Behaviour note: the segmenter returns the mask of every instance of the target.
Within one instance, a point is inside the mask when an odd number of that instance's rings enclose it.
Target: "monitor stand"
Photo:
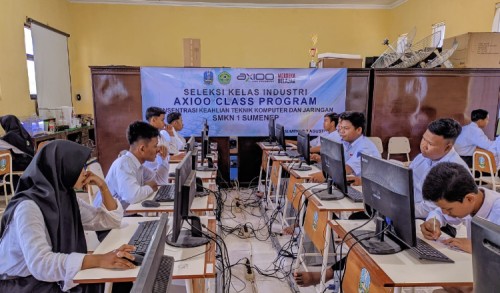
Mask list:
[[[343,193],[332,185],[332,182],[329,178],[327,181],[327,187],[326,189],[321,187],[312,188],[311,190],[318,199],[323,200],[339,200],[344,198],[345,196]]]
[[[167,235],[166,243],[171,246],[183,248],[187,248],[198,247],[206,244],[211,240],[202,234],[202,230],[200,218],[196,216],[190,216],[186,219],[191,221],[191,230],[181,230],[181,231],[176,242],[171,242],[172,234]]]
[[[386,226],[385,219],[381,219],[377,214],[376,218],[377,226],[376,231],[360,230],[355,230],[350,233],[358,242],[359,240],[363,248],[371,254],[379,255],[392,254],[402,251],[403,247],[385,232],[380,231],[384,231]]]
[[[308,166],[303,166],[303,163],[302,160],[298,166],[294,166],[290,169],[297,171],[311,171],[312,169],[312,167]]]

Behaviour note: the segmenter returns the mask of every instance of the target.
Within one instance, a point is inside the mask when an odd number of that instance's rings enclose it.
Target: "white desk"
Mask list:
[[[370,254],[360,245],[354,246],[347,260],[346,273],[344,284],[344,291],[349,292],[359,284],[360,272],[361,268],[365,268],[371,276],[371,283],[370,292],[383,292],[390,291],[390,289],[396,287],[395,291],[400,292],[402,287],[456,286],[472,286],[473,282],[472,267],[472,255],[464,252],[452,250],[440,242],[425,240],[438,250],[456,262],[454,263],[446,263],[421,261],[410,255],[407,250],[395,254],[387,255],[376,255]],[[350,221],[340,220],[332,220],[328,224],[342,237],[349,231],[367,221],[361,220]],[[373,221],[360,229],[367,230],[375,230],[375,225]],[[421,220],[417,220],[417,237],[423,238],[420,229]],[[459,235],[465,234],[465,226],[458,230]],[[351,246],[354,241],[350,240],[346,245]]]
[[[211,243],[200,247],[192,248],[178,248],[172,247],[166,244],[165,249],[165,255],[173,256],[176,262],[173,269],[173,279],[198,279],[215,278],[216,274],[215,269],[215,245],[212,241]],[[128,242],[136,230],[140,222],[145,221],[158,220],[158,217],[131,217],[127,218],[123,218],[121,227],[117,229],[113,229],[93,253],[100,254],[106,253],[115,249]],[[76,283],[93,283],[116,282],[125,282],[134,281],[138,274],[140,267],[127,270],[121,270],[97,268],[82,270],[77,273],[73,281]],[[201,222],[206,225],[215,233],[215,219],[212,217],[201,217]],[[170,232],[172,219],[169,218],[168,227],[169,234]],[[190,225],[185,225],[186,229]],[[207,253],[202,252],[207,251]]]

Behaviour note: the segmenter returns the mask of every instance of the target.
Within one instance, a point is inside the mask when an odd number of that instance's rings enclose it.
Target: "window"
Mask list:
[[[445,23],[443,22],[442,22],[432,25],[432,33],[434,37],[432,38],[432,46],[435,47],[442,47],[444,38],[445,36]],[[435,37],[434,35],[436,32],[440,32],[440,34],[436,34]]]
[[[27,65],[29,85],[29,91],[31,99],[36,99],[37,97],[36,78],[34,58],[33,43],[30,27],[26,26],[25,25],[24,30],[25,48],[27,61]]]
[[[495,13],[492,28],[492,32],[500,32],[500,3],[496,3],[495,9]]]

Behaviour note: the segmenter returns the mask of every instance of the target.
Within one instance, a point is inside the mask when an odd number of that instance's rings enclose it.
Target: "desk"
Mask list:
[[[215,266],[216,262],[215,255],[216,244],[212,243],[199,247],[193,248],[178,248],[172,247],[167,244],[165,247],[165,255],[173,256],[176,262],[173,269],[173,279],[191,279],[194,292],[204,292],[204,278],[216,278]],[[128,270],[118,270],[97,268],[82,270],[77,273],[73,281],[76,283],[93,283],[116,282],[127,282],[134,281],[138,274],[140,268],[138,267]],[[123,218],[121,227],[117,229],[113,229],[104,240],[97,248],[94,253],[102,254],[117,248],[121,245],[128,242],[136,230],[140,222],[154,220],[158,220],[158,217],[130,217],[128,218]],[[210,217],[201,217],[201,222],[209,227],[210,230],[215,232],[216,226],[216,222],[214,218]],[[169,231],[173,220],[169,217]],[[178,261],[183,259],[187,259],[184,261]],[[207,250],[207,253],[202,253]]]
[[[83,145],[92,147],[92,152],[91,157],[98,157],[97,150],[95,147],[95,141],[94,125],[90,126],[84,126],[77,128],[68,129],[52,133],[45,134],[41,135],[36,135],[32,137],[32,141],[35,147],[35,150],[37,150],[39,144],[44,141],[48,141],[58,139],[70,140]]]
[[[315,186],[327,188],[327,184],[307,183],[297,184],[297,194],[302,194],[302,203],[307,197],[308,201],[307,209],[305,215],[303,229],[299,243],[299,249],[297,254],[296,269],[300,266],[304,260],[302,253],[303,253],[304,232],[308,235],[314,245],[323,255],[323,259],[321,273],[321,282],[316,288],[317,292],[323,292],[325,285],[325,274],[328,267],[328,260],[332,229],[327,224],[333,217],[333,213],[364,211],[364,204],[359,202],[357,203],[346,197],[339,200],[323,201],[314,196],[310,188]],[[353,186],[356,190],[361,191],[361,186]],[[306,272],[308,268],[304,265]]]
[[[280,194],[282,181],[282,173],[283,169],[282,167],[282,163],[289,162],[298,162],[298,159],[287,157],[289,156],[278,156],[273,152],[268,153],[271,164],[269,185],[268,191],[266,196],[268,204],[269,204],[274,208],[278,208],[279,199],[282,195]],[[276,187],[274,191],[275,198],[274,205],[271,199],[272,186]]]
[[[455,251],[448,248],[443,244],[438,242],[425,240],[438,250],[456,262],[454,263],[425,262],[417,259],[405,251],[390,255],[374,255],[367,253],[361,245],[357,245],[353,247],[347,262],[345,280],[343,286],[344,292],[357,292],[362,268],[365,268],[370,275],[371,284],[369,289],[370,293],[387,292],[401,292],[401,287],[458,286],[473,286],[472,263],[472,255],[464,252]],[[367,221],[359,220],[352,221],[338,220],[331,220],[328,224],[340,237],[344,237],[347,232]],[[375,223],[372,221],[361,229],[371,230],[375,230]],[[423,238],[419,227],[422,220],[417,220],[417,237]],[[355,241],[351,239],[345,243],[350,247]],[[465,234],[465,228],[458,230],[459,234]]]
[[[280,150],[280,147],[277,145],[271,146],[267,146],[262,142],[258,142],[257,144],[262,151],[261,164],[260,172],[259,173],[258,186],[258,190],[261,191],[263,186],[262,181],[264,180],[265,187],[267,188],[268,186],[268,182],[270,174],[269,170],[270,164],[270,155]],[[292,149],[296,148],[296,146],[287,144]],[[264,175],[266,176],[263,180],[262,176]],[[268,189],[264,189],[264,193],[268,193],[265,191]]]
[[[125,211],[125,214],[146,213],[152,212],[157,213],[170,213],[174,211],[174,202],[168,202],[160,203],[160,207],[143,207],[140,202],[133,204],[129,205]],[[215,197],[213,193],[210,193],[209,195],[202,197],[195,197],[191,206],[191,211],[196,212],[209,212],[214,210]],[[216,186],[215,184],[210,184],[204,183],[205,186],[208,186],[208,189],[215,190]],[[147,200],[153,200],[156,193],[155,191]]]
[[[214,182],[217,177],[217,171],[196,171],[196,176],[201,178],[203,182]],[[180,164],[178,162],[174,162],[169,164],[169,173],[171,173],[175,174],[175,171],[176,167]],[[173,182],[174,177],[171,177],[171,181]]]

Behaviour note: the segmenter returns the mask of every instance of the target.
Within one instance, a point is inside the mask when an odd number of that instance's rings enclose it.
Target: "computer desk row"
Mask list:
[[[165,247],[165,255],[172,256],[175,260],[172,279],[185,279],[187,292],[205,292],[205,280],[211,278],[216,278],[216,261],[215,257],[216,249],[216,245],[212,241],[206,245],[194,248],[178,248],[167,245]],[[104,239],[93,253],[106,253],[115,249],[124,243],[128,243],[141,222],[146,221],[158,220],[158,217],[127,217],[122,220],[121,228],[112,229],[105,239]],[[73,281],[80,284],[89,283],[120,282],[131,282],[135,280],[138,274],[140,267],[127,270],[120,270],[97,268],[82,270],[77,273]],[[212,217],[200,217],[201,223],[207,226],[210,231],[216,233],[216,220]],[[168,226],[170,231],[173,219],[169,218]],[[184,228],[189,228],[189,224],[184,223]]]

